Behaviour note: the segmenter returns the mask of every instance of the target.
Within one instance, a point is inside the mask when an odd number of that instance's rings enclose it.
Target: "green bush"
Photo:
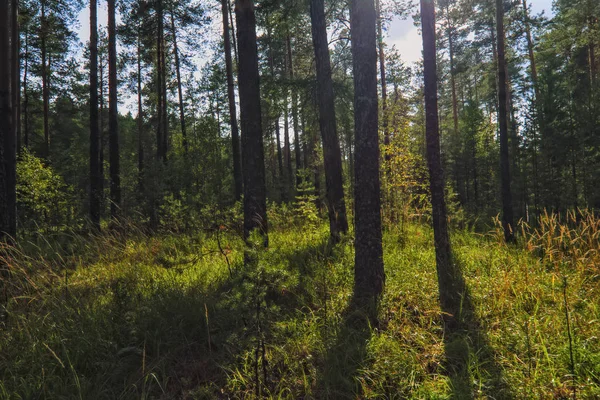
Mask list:
[[[63,229],[72,222],[74,213],[73,189],[65,184],[64,180],[49,166],[44,164],[43,160],[24,150],[20,155],[17,165],[17,204],[19,223],[23,233],[37,230],[42,226],[46,229]]]

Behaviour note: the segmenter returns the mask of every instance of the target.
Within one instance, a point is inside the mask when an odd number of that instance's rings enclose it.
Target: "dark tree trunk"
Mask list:
[[[25,49],[24,60],[23,87],[23,102],[22,106],[23,120],[23,144],[25,148],[29,148],[29,125],[28,102],[29,102],[28,95],[27,86],[28,82],[29,52],[29,32],[25,30]]]
[[[49,158],[49,144],[50,140],[49,135],[49,76],[48,78],[49,61],[47,64],[47,45],[46,47],[47,34],[46,1],[42,0],[41,5],[40,37],[41,55],[42,92],[43,102],[43,120],[44,142],[44,157]]]
[[[421,0],[421,8],[424,66],[424,85],[426,116],[426,135],[427,157],[430,179],[431,198],[437,273],[441,306],[443,311],[453,314],[458,311],[457,307],[460,298],[456,288],[457,276],[452,260],[450,243],[447,222],[447,213],[444,195],[444,182],[441,159],[440,146],[437,95],[437,79],[435,29],[435,9],[434,0]]]
[[[351,44],[353,60],[354,82],[355,138],[355,164],[361,167],[355,169],[355,296],[376,299],[382,294],[385,278],[383,261],[379,169],[378,111],[376,13],[373,0],[351,0]]]
[[[110,172],[111,217],[115,219],[118,215],[121,203],[120,173],[118,121],[117,96],[117,64],[116,41],[115,1],[116,0],[108,0],[108,44],[109,66],[109,150]]]
[[[386,151],[384,158],[386,162],[390,160],[390,156],[387,151],[387,147],[390,143],[390,137],[388,124],[387,99],[387,87],[385,63],[385,56],[383,36],[382,17],[382,13],[380,4],[380,0],[376,0],[377,22],[378,50],[380,74],[381,88],[382,93],[381,97],[382,103],[382,124],[384,136],[384,144],[386,147]]]
[[[179,106],[180,116],[180,122],[182,137],[182,141],[184,149],[186,156],[188,152],[188,142],[186,130],[185,117],[183,98],[182,85],[181,79],[180,64],[179,54],[177,42],[176,29],[173,10],[171,7],[171,27],[173,38],[175,66],[176,68],[176,75],[178,91]]]
[[[296,187],[300,186],[301,180],[300,170],[302,169],[302,162],[301,149],[299,135],[298,108],[298,94],[294,82],[294,76],[293,59],[291,45],[291,40],[288,33],[286,41],[289,70],[289,77],[292,84],[291,94],[292,100],[292,113],[294,136],[294,144],[296,175]]]
[[[242,165],[244,173],[244,238],[248,240],[253,230],[258,230],[264,239],[264,246],[268,245],[268,230],[266,208],[266,195],[264,153],[261,116],[261,108],[256,31],[256,23],[253,0],[236,0],[235,6],[239,59],[239,66],[238,79],[240,102],[240,113],[242,137]]]
[[[99,135],[99,140],[100,144],[99,155],[100,189],[101,199],[101,218],[105,211],[105,195],[104,191],[105,185],[105,162],[104,164],[106,143],[105,121],[105,100],[104,95],[105,81],[104,77],[106,68],[103,58],[102,59],[103,54],[99,54],[99,110],[99,124],[100,128]]]
[[[508,131],[507,98],[507,83],[505,54],[504,9],[503,0],[496,0],[496,26],[497,48],[498,62],[497,66],[498,72],[498,116],[500,147],[501,190],[502,204],[503,209],[502,218],[502,223],[506,242],[512,242],[515,240],[514,235],[514,228],[512,202],[512,198],[510,184],[510,171],[509,154]]]
[[[157,92],[157,159],[166,162],[166,150],[163,145],[165,141],[166,132],[163,129],[164,125],[163,120],[164,115],[163,110],[166,106],[166,99],[163,98],[163,83],[164,75],[162,59],[162,48],[164,44],[163,39],[163,9],[162,0],[158,0],[156,6],[157,30],[156,53],[157,84],[156,88]]]
[[[235,100],[233,72],[233,66],[231,52],[231,43],[229,29],[229,19],[228,0],[221,0],[222,10],[224,49],[225,55],[227,84],[230,120],[233,164],[234,184],[234,197],[237,202],[241,199],[243,188],[243,182],[241,166],[240,147],[240,141],[238,129],[236,105]]]
[[[282,201],[286,201],[286,189],[283,162],[283,158],[280,134],[280,119],[278,107],[278,102],[276,101],[275,107],[277,115],[274,122],[275,136],[276,141],[275,144],[271,143],[273,164],[272,165],[272,180],[273,186],[277,186],[279,190],[280,198]],[[272,44],[271,29],[267,27],[268,55],[268,61],[271,79],[275,80],[274,56]],[[277,181],[276,171],[278,173],[279,179]]]
[[[276,117],[275,122],[275,129],[276,145],[278,172],[280,178],[281,194],[282,199],[285,197],[283,184],[284,178],[283,157],[281,149],[280,130],[280,121],[279,117]]]
[[[90,0],[90,218],[94,227],[99,230],[100,226],[101,189],[100,178],[101,180],[100,167],[100,144],[98,102],[98,57],[97,12],[97,0]]]
[[[229,18],[231,30],[231,37],[233,46],[234,58],[236,67],[237,66],[239,62],[238,57],[238,49],[236,41],[236,37],[235,26],[233,18],[233,13],[231,9],[231,2],[228,0],[226,0],[229,14]]]
[[[285,173],[282,178],[284,179],[284,192],[283,202],[289,202],[292,189],[292,182],[293,172],[291,158],[291,154],[289,130],[289,112],[287,100],[287,94],[284,99],[284,104],[285,108],[284,113],[284,144],[283,155],[285,166]]]
[[[160,50],[160,57],[162,77],[161,81],[162,99],[162,114],[161,118],[163,135],[162,138],[162,143],[163,161],[167,161],[168,156],[169,134],[168,107],[167,98],[167,78],[166,55],[166,45],[164,29],[163,12],[163,4],[161,0],[161,15],[159,21],[159,34],[161,43]]]
[[[5,137],[4,158],[6,165],[5,169],[7,186],[7,201],[8,233],[12,239],[16,239],[17,227],[16,188],[17,137],[18,123],[16,110],[18,107],[18,80],[20,68],[19,63],[18,36],[19,38],[18,25],[18,7],[17,2],[13,0],[10,15],[11,34],[10,45],[10,54],[6,59],[9,64],[10,78],[10,92],[11,100],[10,104],[12,116],[9,134]]]
[[[450,77],[451,81],[452,103],[453,122],[454,134],[456,138],[459,133],[458,105],[456,89],[456,79],[454,59],[454,47],[453,28],[451,25],[449,3],[446,8],[447,30],[448,45],[450,64]]]
[[[312,35],[315,54],[317,77],[317,92],[319,112],[319,123],[323,145],[327,203],[329,215],[330,229],[330,236],[333,242],[337,242],[342,234],[348,232],[348,224],[346,214],[346,208],[344,196],[341,151],[337,131],[332,77],[323,0],[311,0],[310,7],[312,27]],[[375,132],[377,136],[377,127]]]
[[[12,0],[12,22],[12,59],[13,63],[12,68],[12,73],[13,77],[12,84],[12,90],[13,120],[14,128],[16,131],[16,148],[18,153],[21,146],[21,132],[20,115],[21,111],[20,102],[20,40],[18,16],[19,16],[19,0]]]
[[[523,0],[523,13],[526,37],[527,41],[528,55],[530,63],[532,84],[534,91],[534,95],[533,106],[535,111],[537,126],[540,132],[544,132],[544,117],[541,105],[541,98],[538,80],[538,76],[534,50],[534,45],[532,37],[528,12],[527,4],[526,0]],[[538,180],[537,141],[536,129],[534,127],[532,134],[532,154],[533,184],[534,208],[536,215],[538,214],[538,196],[539,198]]]
[[[138,140],[138,171],[140,186],[140,192],[142,189],[142,176],[144,168],[144,157],[143,134],[143,116],[142,89],[142,80],[141,75],[142,71],[141,64],[141,54],[142,50],[141,37],[141,26],[138,24],[137,51],[137,91],[138,113],[137,118]]]
[[[0,2],[0,54],[6,55],[0,61],[0,242],[15,236],[12,223],[13,215],[16,211],[11,203],[13,187],[11,174],[14,169],[12,155],[14,145],[14,136],[16,131],[13,123],[12,96],[11,92],[12,78],[12,64],[11,43],[10,33],[11,17],[8,0]]]

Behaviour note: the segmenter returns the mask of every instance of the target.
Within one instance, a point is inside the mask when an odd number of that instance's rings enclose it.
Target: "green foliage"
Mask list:
[[[384,235],[386,290],[379,307],[379,326],[370,326],[359,309],[353,308],[352,242],[348,240],[331,249],[325,223],[312,230],[289,223],[270,233],[270,249],[263,250],[257,237],[257,263],[243,265],[245,245],[236,233],[224,227],[217,232],[158,235],[151,237],[138,232],[106,234],[92,239],[79,238],[81,255],[70,252],[62,257],[72,261],[72,268],[64,271],[62,261],[51,262],[42,254],[27,256],[23,251],[11,253],[11,284],[7,289],[7,317],[0,332],[0,398],[31,398],[42,394],[49,398],[259,398],[343,398],[502,398],[510,393],[523,398],[569,397],[572,393],[561,275],[568,276],[567,303],[570,311],[578,397],[593,398],[600,396],[598,330],[600,294],[590,268],[579,266],[556,271],[524,249],[508,247],[496,239],[460,230],[453,235],[454,250],[469,289],[462,312],[470,317],[468,331],[445,338],[437,295],[432,231],[423,225],[407,224],[403,238],[391,230]],[[49,254],[61,253],[60,247],[48,250]],[[586,232],[576,233],[586,242]],[[203,213],[219,216],[207,208]]]
[[[300,224],[307,224],[313,227],[320,224],[321,219],[316,205],[319,198],[315,193],[315,189],[310,179],[310,172],[306,169],[301,171],[301,184],[297,187],[297,191],[295,201],[293,207],[296,223]]]
[[[19,224],[24,233],[40,229],[62,229],[73,223],[74,214],[76,210],[74,206],[74,196],[72,188],[66,185],[61,177],[51,167],[44,164],[42,160],[27,151],[23,151],[20,155],[17,165],[17,204]]]

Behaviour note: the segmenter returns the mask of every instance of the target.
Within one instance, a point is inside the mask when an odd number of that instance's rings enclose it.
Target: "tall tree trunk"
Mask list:
[[[504,10],[503,0],[496,0],[496,27],[497,47],[498,63],[497,67],[498,71],[498,116],[500,144],[501,193],[503,210],[502,221],[506,242],[514,242],[514,228],[512,202],[510,183],[509,147],[508,138],[507,92],[507,83],[505,53]]]
[[[156,10],[157,16],[157,31],[156,52],[157,86],[156,84],[157,96],[157,159],[159,160],[166,161],[166,152],[163,146],[164,141],[163,136],[167,134],[163,130],[163,109],[165,106],[163,96],[163,85],[162,81],[164,75],[162,69],[162,49],[163,43],[162,39],[163,23],[163,11],[162,0],[157,0]]]
[[[115,0],[108,0],[108,44],[109,66],[109,149],[110,173],[111,218],[115,218],[118,216],[121,203],[119,146],[118,124],[117,83],[117,68],[116,35]]]
[[[100,125],[99,138],[100,145],[99,154],[99,164],[100,182],[99,180],[101,207],[100,205],[101,217],[105,212],[105,195],[104,191],[105,185],[105,150],[106,146],[105,117],[105,100],[104,96],[105,80],[104,78],[105,74],[105,66],[102,52],[99,56],[99,127]]]
[[[352,0],[350,25],[354,78],[355,144],[355,163],[361,167],[355,169],[355,297],[376,299],[381,295],[384,286],[385,276],[383,261],[380,192],[379,164],[378,115],[376,15],[373,0]]]
[[[49,142],[50,144],[49,132],[49,66],[47,62],[47,29],[46,0],[42,0],[41,5],[41,16],[39,36],[40,36],[41,58],[42,91],[43,103],[43,120],[44,142],[44,157],[49,158]]]
[[[296,187],[300,186],[301,180],[300,170],[302,169],[302,162],[301,149],[299,135],[298,108],[298,96],[294,81],[294,73],[293,60],[290,35],[288,33],[286,40],[287,53],[289,69],[289,77],[292,84],[291,92],[292,104],[292,113],[294,137],[294,146],[296,174]]]
[[[287,92],[284,100],[284,104],[285,108],[284,113],[284,149],[283,153],[285,166],[284,183],[284,195],[283,202],[289,202],[292,189],[292,182],[293,172],[291,158],[290,140],[289,133],[289,105],[287,102]]]
[[[236,41],[236,37],[235,26],[233,19],[233,13],[231,9],[231,2],[230,0],[226,0],[229,14],[229,18],[231,30],[231,40],[232,38],[234,56],[235,64],[237,67],[239,61],[238,60],[238,49]]]
[[[25,30],[25,46],[24,61],[23,86],[22,90],[23,94],[23,102],[22,106],[23,120],[23,144],[25,148],[29,148],[29,122],[28,105],[29,101],[27,87],[28,82],[29,54],[29,32]]]
[[[310,7],[312,27],[312,35],[315,52],[317,79],[317,92],[319,112],[319,123],[323,146],[327,204],[329,213],[330,237],[333,242],[339,241],[341,234],[348,232],[348,226],[344,196],[341,151],[337,131],[332,77],[323,0],[311,0]]]
[[[167,77],[166,54],[166,43],[164,30],[163,13],[163,4],[161,0],[161,15],[159,21],[159,34],[161,43],[160,50],[160,57],[162,77],[161,81],[162,87],[161,86],[162,94],[162,115],[161,119],[163,136],[162,137],[163,159],[166,163],[168,157],[169,131],[168,111],[167,94]]]
[[[235,13],[236,13],[239,62],[238,82],[240,101],[240,113],[242,137],[242,165],[244,173],[244,239],[248,240],[253,231],[258,230],[263,237],[265,246],[268,246],[268,230],[266,208],[266,193],[262,121],[258,61],[258,54],[256,34],[256,23],[253,0],[236,0]]]
[[[227,88],[229,107],[233,164],[234,186],[234,197],[237,202],[241,199],[243,188],[243,182],[241,166],[240,147],[240,141],[238,129],[236,104],[235,98],[233,72],[233,68],[231,52],[231,43],[229,29],[229,12],[228,8],[229,0],[221,0],[223,25],[223,33],[226,70]]]
[[[179,55],[177,41],[175,22],[174,17],[174,13],[171,4],[171,27],[173,38],[175,64],[176,68],[176,75],[179,101],[180,121],[182,136],[182,141],[184,149],[185,154],[189,153],[188,152],[188,143],[186,131],[185,116],[183,98]]]
[[[90,202],[90,219],[94,227],[98,230],[100,229],[101,186],[100,183],[101,176],[100,171],[100,144],[98,102],[98,49],[97,20],[97,0],[90,0],[90,102]]]
[[[544,131],[543,111],[541,105],[541,99],[535,55],[534,50],[534,45],[532,37],[527,4],[526,0],[523,0],[523,13],[525,30],[527,42],[528,54],[530,65],[532,82],[534,93],[533,107],[535,112],[537,125],[533,130],[532,145],[533,190],[534,202],[534,209],[537,216],[538,210],[538,199],[539,195],[538,182],[537,147],[537,141],[536,128],[538,128],[540,132]]]
[[[275,135],[276,142],[271,147],[273,148],[272,155],[273,160],[272,169],[273,186],[277,186],[280,196],[281,201],[288,201],[286,194],[287,188],[283,164],[283,158],[280,134],[280,117],[278,108],[279,104],[276,98],[275,109],[276,115],[274,123]],[[268,61],[269,69],[271,78],[275,81],[274,55],[272,43],[271,28],[267,26]],[[275,172],[278,172],[279,179],[276,178]],[[268,113],[266,114],[270,115],[272,114]]]
[[[17,1],[13,0],[9,18],[11,27],[10,49],[10,53],[6,58],[9,64],[8,68],[10,72],[10,100],[11,122],[9,134],[5,137],[4,158],[6,165],[5,169],[6,175],[7,191],[8,233],[14,240],[17,232],[16,186],[17,139],[18,125],[18,121],[16,112],[18,108],[19,78],[20,67],[19,62],[19,55],[18,6]]]
[[[7,0],[0,2],[0,54],[7,55],[0,60],[0,241],[4,241],[7,237],[11,235],[10,228],[10,213],[8,197],[8,185],[7,163],[6,156],[9,151],[7,144],[13,131],[12,122],[12,102],[10,89],[11,85],[10,42],[10,14]]]
[[[387,151],[387,147],[390,143],[390,136],[388,124],[388,115],[387,108],[388,110],[387,97],[387,87],[385,63],[385,56],[383,36],[382,18],[382,14],[380,0],[376,0],[377,22],[378,50],[381,87],[382,95],[381,99],[382,103],[382,125],[384,136],[384,144],[386,147],[384,158],[387,163],[391,157]]]
[[[138,105],[137,118],[138,140],[138,173],[140,185],[140,192],[142,188],[142,176],[144,168],[144,157],[143,134],[143,119],[142,86],[142,80],[141,75],[142,71],[141,64],[141,54],[142,50],[141,37],[141,25],[138,23],[137,38],[137,101]]]
[[[282,200],[285,198],[284,177],[283,157],[280,136],[280,120],[278,115],[275,120],[275,127],[276,147],[277,147],[276,151],[278,171],[279,179],[280,193]]]
[[[423,41],[425,98],[427,158],[430,177],[430,185],[437,273],[441,306],[443,311],[453,314],[458,311],[460,298],[455,286],[457,279],[455,268],[452,262],[451,250],[447,222],[447,213],[444,192],[444,182],[440,150],[439,124],[438,119],[436,50],[435,27],[435,9],[434,0],[421,0],[422,37]]]
[[[458,103],[456,89],[456,82],[454,56],[454,51],[453,28],[451,24],[450,15],[449,5],[447,5],[446,10],[447,28],[446,35],[447,33],[448,42],[450,65],[450,76],[451,82],[452,102],[453,122],[454,134],[456,138],[459,134],[459,130],[458,109]]]
[[[14,82],[12,69],[13,65],[12,60],[14,54],[11,49],[11,11],[8,1],[2,1],[0,5],[0,54],[6,55],[0,62],[0,241],[10,240],[16,236],[16,195],[15,188],[16,154],[16,127],[14,122],[12,87]]]
[[[12,101],[13,109],[13,122],[16,133],[16,148],[18,153],[21,146],[21,131],[20,116],[21,112],[20,101],[20,38],[18,17],[19,15],[19,0],[12,0],[12,22],[11,20],[12,28],[12,62],[13,60],[12,71],[13,78],[12,85],[12,93],[13,97]]]

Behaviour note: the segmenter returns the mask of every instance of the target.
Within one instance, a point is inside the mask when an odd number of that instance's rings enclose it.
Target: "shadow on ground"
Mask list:
[[[442,309],[443,314],[447,315],[444,326],[444,347],[446,359],[446,372],[451,381],[452,395],[454,399],[472,399],[485,397],[498,400],[505,399],[511,399],[515,397],[503,375],[503,370],[498,362],[496,353],[490,344],[483,325],[477,316],[472,298],[462,272],[458,272],[452,287],[458,288],[462,294],[458,312],[451,309]]]
[[[185,398],[231,398],[268,396],[279,384],[276,368],[265,355],[265,345],[269,345],[270,335],[276,324],[293,319],[298,309],[312,306],[319,293],[309,290],[323,263],[335,260],[339,255],[324,236],[319,240],[262,254],[258,265],[270,265],[275,267],[244,266],[241,261],[233,264],[233,276],[228,276],[210,285],[185,286],[178,283],[177,277],[187,272],[173,268],[164,271],[174,278],[158,280],[144,275],[143,280],[135,273],[106,282],[102,288],[71,288],[69,292],[72,300],[64,305],[64,310],[78,319],[81,328],[73,331],[72,321],[63,323],[64,334],[78,354],[72,355],[73,370],[77,372],[83,398],[138,398],[153,395],[166,399]],[[90,302],[96,291],[109,294],[110,302],[99,309]],[[83,346],[88,340],[90,344],[87,351]],[[91,342],[89,336],[94,336],[97,341]],[[65,382],[73,378],[65,375]],[[195,280],[203,281],[202,275]]]
[[[342,321],[331,345],[327,350],[322,367],[317,376],[316,398],[323,399],[352,399],[359,398],[361,394],[361,387],[357,378],[360,374],[360,369],[365,363],[367,352],[367,343],[371,336],[373,327],[376,323],[375,317],[377,307],[376,303],[366,304],[364,299],[354,295],[342,316]]]

